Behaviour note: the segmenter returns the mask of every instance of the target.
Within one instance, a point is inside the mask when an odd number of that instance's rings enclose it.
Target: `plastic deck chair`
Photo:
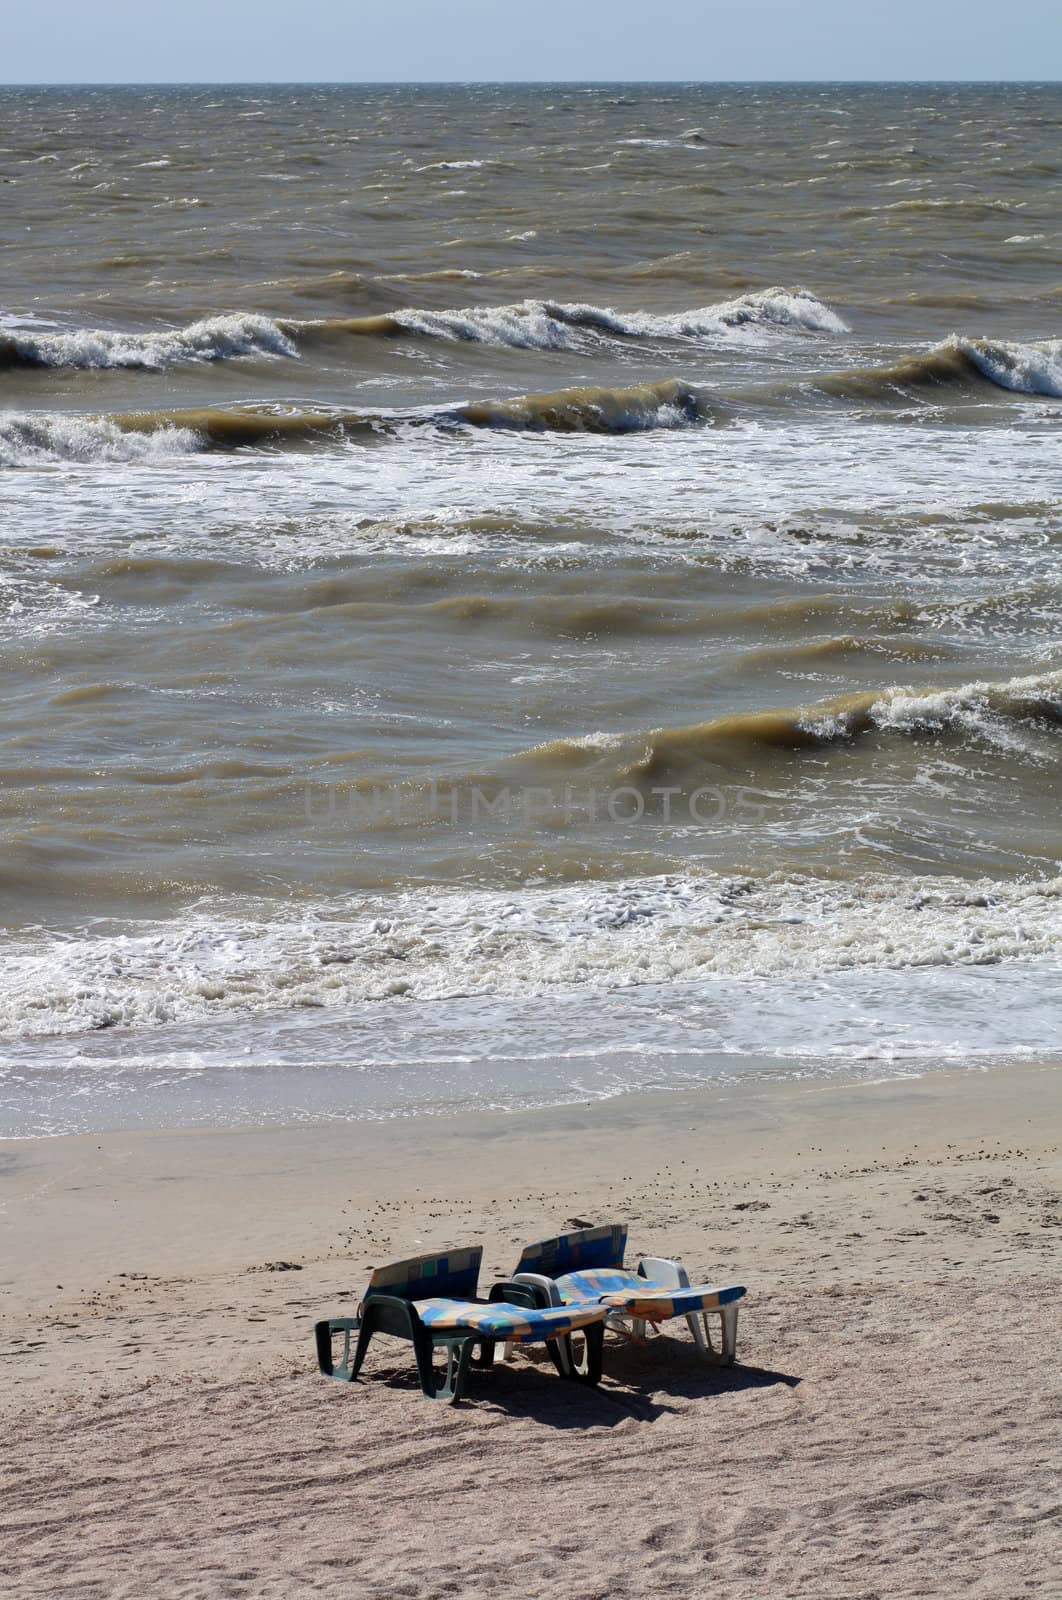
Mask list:
[[[607,1326],[644,1340],[648,1326],[684,1316],[700,1353],[709,1361],[732,1366],[735,1360],[739,1303],[746,1293],[744,1286],[691,1285],[686,1270],[677,1261],[643,1256],[634,1272],[623,1266],[628,1232],[625,1225],[611,1224],[572,1232],[525,1247],[512,1282],[538,1290],[547,1304],[570,1308],[596,1303],[609,1307]],[[719,1349],[713,1344],[708,1317],[720,1317]],[[569,1339],[562,1352],[575,1365],[578,1360]]]
[[[497,1341],[508,1345],[544,1341],[561,1374],[595,1386],[600,1379],[603,1335],[607,1306],[590,1303],[569,1307],[552,1304],[548,1295],[535,1285],[504,1282],[493,1285],[488,1302],[476,1297],[482,1251],[480,1247],[418,1257],[375,1269],[356,1317],[331,1318],[315,1323],[315,1339],[320,1372],[343,1382],[357,1380],[372,1336],[381,1332],[412,1341],[422,1390],[428,1398],[458,1402],[470,1365],[492,1367]],[[584,1334],[587,1357],[576,1372],[557,1346],[577,1328]],[[446,1366],[441,1372],[435,1367],[434,1352],[438,1347],[446,1351]],[[334,1337],[343,1335],[342,1355],[335,1361]],[[356,1345],[351,1359],[352,1336],[357,1334]]]

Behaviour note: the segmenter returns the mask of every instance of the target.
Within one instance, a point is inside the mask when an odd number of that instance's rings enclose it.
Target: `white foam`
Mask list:
[[[1018,677],[1001,682],[978,681],[950,689],[928,692],[895,689],[871,708],[875,722],[882,728],[905,732],[934,731],[949,728],[967,732],[998,748],[1030,753],[1018,719],[1034,717],[1046,707],[1050,707],[1056,718],[1062,719],[1062,669],[1035,675]]]
[[[518,304],[439,312],[409,308],[393,313],[394,322],[411,332],[444,339],[523,349],[565,349],[578,347],[580,340],[575,330],[552,314],[546,302],[528,300]]]
[[[673,337],[693,337],[745,326],[770,326],[839,334],[847,332],[847,326],[837,314],[806,289],[773,287],[693,311],[661,315],[638,313],[621,317],[622,331]]]
[[[371,1001],[389,1005],[480,997],[512,999],[594,993],[694,982],[806,979],[818,983],[832,973],[1062,961],[1062,879],[1008,882],[867,875],[849,883],[776,875],[755,881],[677,874],[655,878],[505,891],[418,890],[321,906],[294,915],[276,904],[246,909],[208,902],[169,922],[91,926],[69,936],[39,934],[10,942],[0,977],[0,1028],[8,1038],[31,1038],[117,1026],[140,1029],[226,1016],[333,1009]]]
[[[1035,749],[1024,736],[1023,721],[1042,715],[1047,708],[1055,720],[1062,720],[1062,669],[1000,681],[977,681],[942,690],[891,689],[868,708],[873,723],[882,730],[909,733],[953,730],[967,733],[999,749],[1035,755]],[[817,716],[811,712],[800,718],[800,725],[822,736],[843,738],[846,733],[846,717],[843,711]]]
[[[36,328],[55,328],[61,326],[53,319],[41,317],[31,313],[0,312],[0,331],[6,332],[13,331],[21,331]]]
[[[89,463],[146,461],[182,455],[202,448],[204,441],[200,435],[189,429],[163,427],[149,433],[128,432],[104,418],[0,412],[0,468],[35,466],[66,462]]]
[[[1000,387],[1016,392],[1062,398],[1062,340],[1025,343],[969,339],[953,336],[940,349],[958,349],[970,359],[982,374]]]
[[[296,347],[278,325],[266,317],[252,314],[233,314],[208,318],[181,329],[137,333],[88,329],[38,335],[16,330],[11,333],[10,346],[22,360],[55,367],[100,368],[161,368],[179,362],[217,360],[250,355],[296,357]]]
[[[534,299],[506,305],[435,312],[409,307],[394,313],[394,320],[402,327],[425,335],[515,348],[578,349],[588,335],[615,334],[635,337],[717,339],[741,328],[783,328],[808,332],[845,333],[848,328],[838,315],[808,290],[773,287],[724,302],[684,312],[657,314],[639,310],[628,312],[587,304],[555,303]]]

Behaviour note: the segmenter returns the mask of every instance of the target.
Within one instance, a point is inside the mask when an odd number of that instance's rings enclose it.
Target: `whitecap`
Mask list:
[[[297,356],[296,346],[278,324],[259,314],[235,314],[210,317],[180,329],[134,333],[114,330],[82,329],[37,335],[16,330],[0,344],[0,365],[4,360],[49,367],[106,368],[161,368],[180,362],[218,360],[241,356]]]
[[[0,468],[72,463],[134,462],[182,455],[202,448],[204,441],[200,435],[189,429],[174,427],[162,427],[147,433],[125,431],[113,422],[103,418],[47,415],[36,413],[0,412]]]

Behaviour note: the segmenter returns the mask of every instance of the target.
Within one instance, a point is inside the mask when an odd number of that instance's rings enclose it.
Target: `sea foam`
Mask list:
[[[982,375],[998,386],[1016,392],[1062,398],[1062,340],[1052,340],[1035,343],[1022,343],[953,337],[943,348],[959,349]]]
[[[278,904],[204,903],[176,918],[102,932],[90,927],[56,938],[39,932],[11,941],[0,978],[0,1036],[30,1038],[113,1027],[142,1029],[233,1015],[295,1013],[375,1002],[389,1006],[477,997],[574,996],[696,981],[704,1005],[710,980],[822,980],[828,973],[1058,961],[1062,955],[1062,877],[1009,883],[930,876],[903,880],[869,873],[847,883],[778,874],[758,879],[679,873],[614,882],[533,887],[516,890],[419,889],[286,911]]]
[[[202,448],[205,442],[202,435],[190,429],[166,425],[147,432],[130,432],[108,418],[28,413],[0,412],[0,468],[33,467],[62,463],[106,463],[143,461],[181,455]]]
[[[807,332],[844,333],[848,329],[838,314],[807,290],[775,287],[690,311],[659,314],[641,310],[627,312],[588,304],[568,304],[533,299],[509,305],[442,311],[401,309],[388,318],[398,329],[425,336],[521,348],[562,349],[579,347],[587,334],[666,339],[706,339],[722,337],[738,328],[782,328]]]
[[[279,325],[266,317],[249,313],[210,317],[180,329],[133,333],[121,331],[84,329],[40,334],[18,330],[0,336],[0,366],[72,367],[86,369],[117,368],[160,369],[180,362],[220,360],[248,356],[297,356],[296,346]]]

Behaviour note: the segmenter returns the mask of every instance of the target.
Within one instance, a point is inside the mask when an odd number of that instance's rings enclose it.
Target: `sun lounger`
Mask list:
[[[315,1336],[320,1372],[347,1383],[357,1379],[371,1338],[380,1332],[411,1341],[423,1391],[431,1399],[459,1401],[470,1365],[492,1366],[496,1342],[519,1345],[544,1340],[560,1372],[594,1386],[600,1379],[603,1332],[608,1307],[593,1302],[567,1307],[554,1303],[535,1285],[495,1284],[486,1302],[476,1297],[482,1251],[479,1247],[417,1257],[374,1270],[357,1316],[332,1318],[316,1323]],[[558,1351],[559,1342],[578,1329],[585,1335],[585,1356],[576,1372]],[[436,1369],[433,1352],[441,1347],[446,1353],[445,1370]],[[334,1337],[343,1335],[342,1356],[335,1361]],[[357,1340],[351,1360],[352,1336]]]
[[[699,1350],[706,1359],[729,1365],[735,1361],[739,1303],[747,1291],[741,1286],[691,1285],[686,1271],[678,1262],[662,1258],[641,1258],[635,1271],[624,1267],[627,1233],[625,1225],[608,1225],[580,1230],[525,1247],[512,1282],[539,1291],[543,1302],[572,1309],[596,1302],[609,1307],[608,1326],[643,1339],[649,1326],[684,1316]],[[719,1316],[721,1326],[718,1352],[712,1342],[708,1316]],[[562,1348],[562,1355],[576,1363],[569,1340]]]

